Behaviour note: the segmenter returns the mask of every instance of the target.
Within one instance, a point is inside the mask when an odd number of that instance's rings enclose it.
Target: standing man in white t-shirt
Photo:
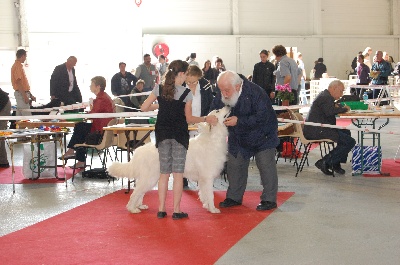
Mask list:
[[[301,72],[300,88],[299,92],[300,100],[302,104],[308,104],[308,100],[306,94],[305,95],[306,90],[305,86],[306,76],[306,72],[304,63],[302,59],[302,54],[299,52],[297,56],[297,63]]]

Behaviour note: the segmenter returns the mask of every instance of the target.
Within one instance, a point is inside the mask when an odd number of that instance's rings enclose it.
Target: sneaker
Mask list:
[[[167,213],[165,212],[159,211],[157,214],[157,218],[161,219],[167,216]]]
[[[178,220],[184,218],[188,218],[188,214],[183,212],[179,213],[175,213],[175,211],[172,216],[173,221],[174,220]]]
[[[276,202],[265,201],[261,201],[259,205],[256,208],[256,210],[261,211],[273,209],[278,207],[277,206]]]
[[[226,198],[224,201],[219,203],[219,207],[222,208],[226,208],[230,207],[237,206],[241,205],[242,203],[237,202],[229,198]]]

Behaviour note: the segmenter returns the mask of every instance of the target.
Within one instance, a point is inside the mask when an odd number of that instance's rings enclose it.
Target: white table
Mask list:
[[[13,132],[9,135],[0,136],[0,140],[6,140],[11,152],[12,170],[12,175],[13,193],[15,193],[15,180],[14,176],[15,172],[14,161],[14,145],[18,144],[22,144],[29,143],[32,145],[36,143],[38,146],[38,157],[40,157],[40,143],[47,142],[55,142],[55,148],[54,152],[55,158],[55,166],[40,166],[40,162],[38,160],[38,177],[33,179],[38,179],[40,176],[40,168],[55,168],[55,175],[57,179],[63,180],[67,183],[66,179],[65,170],[65,164],[63,159],[64,178],[59,178],[57,170],[57,146],[56,142],[59,142],[62,155],[64,151],[63,144],[63,135],[66,132],[60,131],[54,132],[38,130],[27,130],[16,129],[12,130],[4,130],[8,132]],[[32,150],[32,158],[33,156],[33,148]]]

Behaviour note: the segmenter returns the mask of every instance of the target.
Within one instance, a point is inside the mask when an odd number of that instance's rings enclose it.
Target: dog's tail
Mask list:
[[[123,163],[115,162],[109,167],[108,168],[108,174],[114,177],[120,178],[123,177],[132,178],[134,178],[130,176],[130,163]]]

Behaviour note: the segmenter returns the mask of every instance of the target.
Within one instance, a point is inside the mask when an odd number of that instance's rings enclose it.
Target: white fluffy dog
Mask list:
[[[198,181],[199,189],[199,196],[204,208],[208,210],[212,213],[220,213],[220,210],[215,207],[214,202],[213,184],[214,178],[218,177],[223,169],[227,154],[227,141],[228,131],[226,127],[223,123],[230,111],[230,107],[225,107],[221,109],[212,111],[209,115],[215,115],[218,119],[218,123],[214,126],[210,126],[206,123],[201,123],[198,125],[199,131],[199,135],[190,140],[185,164],[184,177],[194,181]],[[149,143],[136,149],[130,162],[126,163],[113,163],[108,170],[109,174],[115,177],[125,177],[136,180],[136,186],[127,205],[127,209],[133,213],[139,213],[141,209],[148,209],[148,206],[142,204],[144,194],[156,186],[160,175],[159,155],[154,143]]]

